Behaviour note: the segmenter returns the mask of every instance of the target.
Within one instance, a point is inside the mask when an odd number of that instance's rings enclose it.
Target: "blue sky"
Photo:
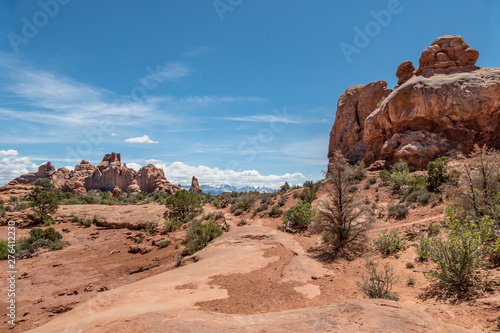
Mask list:
[[[221,183],[234,185],[277,186],[286,180],[299,184],[308,179],[320,179],[326,167],[329,133],[335,117],[336,104],[340,94],[350,86],[384,79],[392,89],[397,81],[395,74],[398,64],[411,59],[417,67],[420,53],[437,37],[449,34],[459,34],[480,53],[478,65],[484,67],[500,67],[500,0],[461,1],[389,0],[385,1],[213,0],[204,1],[60,0],[21,1],[3,0],[0,4],[0,185],[50,160],[56,167],[73,166],[84,159],[96,164],[109,152],[120,152],[124,163],[135,168],[151,163],[164,168],[167,178],[174,183],[189,184],[192,175],[197,175],[201,184],[213,185]],[[368,35],[365,39],[356,38],[358,30]]]

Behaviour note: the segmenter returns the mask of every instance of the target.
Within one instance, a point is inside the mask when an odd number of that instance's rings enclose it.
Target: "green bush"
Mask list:
[[[48,178],[42,178],[37,180],[32,184],[36,186],[30,193],[27,198],[28,203],[33,210],[35,215],[33,223],[40,223],[44,222],[49,215],[55,213],[59,206],[59,198],[58,191]]]
[[[149,235],[153,234],[155,229],[158,225],[158,223],[157,222],[147,221],[145,224],[145,228],[142,230],[141,231],[148,235]]]
[[[217,223],[213,221],[203,224],[197,221],[193,221],[192,225],[187,229],[186,233],[185,242],[188,249],[188,253],[192,254],[204,248],[209,242],[223,234],[223,230],[221,228]]]
[[[407,207],[403,205],[398,204],[396,205],[392,205],[388,207],[388,216],[389,218],[402,219],[406,218],[407,215],[409,210],[408,209]]]
[[[171,220],[166,220],[164,223],[164,233],[167,233],[175,231],[179,229],[183,224],[181,221]]]
[[[178,220],[183,222],[187,222],[191,220],[195,217],[201,214],[203,211],[200,195],[195,192],[190,192],[186,190],[180,190],[175,193],[167,198],[166,203],[167,210],[164,214],[164,218],[168,220]]]
[[[320,182],[313,183],[312,181],[306,181],[304,184],[304,188],[302,192],[299,196],[300,200],[310,203],[312,203],[317,197],[317,192],[320,186]]]
[[[425,255],[430,260],[435,264],[426,274],[426,277],[435,280],[444,285],[459,291],[464,291],[482,281],[480,272],[485,269],[485,261],[490,253],[491,249],[498,243],[498,236],[496,233],[493,220],[487,216],[483,218],[479,224],[473,221],[461,220],[457,217],[456,210],[450,208],[447,213],[448,217],[447,224],[450,231],[448,237],[436,237],[429,239]]]
[[[401,237],[398,231],[394,230],[389,234],[387,234],[387,230],[385,230],[379,234],[377,241],[376,239],[376,244],[379,251],[381,251],[383,255],[390,255],[396,253],[404,248],[407,241],[405,237]]]
[[[285,225],[289,222],[289,227],[298,231],[303,231],[308,227],[315,215],[315,212],[311,209],[311,204],[300,200],[296,205],[286,212],[283,218],[283,221]]]
[[[446,169],[446,164],[451,160],[447,157],[441,157],[429,162],[428,167],[428,176],[426,180],[427,186],[428,191],[433,192],[438,191],[439,187],[444,184],[448,183],[450,180],[450,176]]]
[[[397,293],[392,292],[393,285],[397,280],[393,268],[386,263],[381,271],[377,271],[378,264],[374,262],[369,260],[366,264],[366,268],[369,274],[369,277],[362,276],[362,282],[357,282],[358,287],[360,287],[362,291],[368,298],[375,299],[385,299],[397,301],[400,299]]]
[[[288,198],[288,196],[282,196],[282,197],[278,203],[279,207],[281,207],[285,205]]]
[[[83,202],[85,204],[97,204],[98,202],[98,201],[95,197],[91,196],[81,196],[83,197],[79,197],[79,201]]]
[[[385,169],[379,171],[379,176],[383,184],[389,184],[391,179],[391,172],[389,170]]]
[[[280,195],[281,194],[288,192],[290,189],[291,188],[288,182],[285,182],[281,187],[279,191]]]
[[[7,241],[2,239],[1,241],[0,239],[0,260],[7,260],[10,253],[10,249]]]
[[[283,213],[283,212],[279,207],[278,205],[275,205],[271,210],[270,214],[268,214],[272,217],[280,217]]]
[[[61,239],[62,239],[62,235],[57,231],[53,228],[51,227],[44,230],[43,231],[41,235],[41,238],[51,241],[57,241]]]

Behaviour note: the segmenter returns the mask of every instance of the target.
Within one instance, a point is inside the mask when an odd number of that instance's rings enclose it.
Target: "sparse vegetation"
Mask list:
[[[310,203],[311,203],[315,200],[317,196],[316,194],[320,186],[320,182],[313,183],[312,181],[306,181],[303,185],[303,190],[302,192],[299,196],[300,200]]]
[[[35,187],[28,196],[27,199],[35,214],[32,219],[35,224],[45,223],[43,224],[49,225],[52,223],[52,219],[49,214],[52,214],[56,212],[59,206],[59,198],[58,191],[48,178],[42,178],[37,180],[32,184],[36,186]]]
[[[385,229],[382,233],[380,233],[376,241],[377,247],[382,254],[387,256],[396,253],[404,248],[406,243],[406,238],[400,236],[398,230],[393,230],[389,235]]]
[[[398,301],[399,297],[396,293],[392,292],[392,287],[397,280],[393,268],[386,263],[383,267],[381,271],[377,271],[378,263],[368,260],[365,266],[368,272],[369,277],[362,276],[362,282],[357,282],[358,287],[360,287],[362,291],[368,298],[377,299],[385,299]]]
[[[190,192],[186,190],[181,190],[170,196],[166,200],[166,204],[167,210],[164,214],[164,218],[168,220],[176,220],[185,223],[191,220],[195,217],[201,214],[203,211],[200,195],[195,192]]]
[[[201,222],[193,221],[190,227],[186,230],[185,243],[188,249],[188,253],[192,254],[204,248],[209,242],[223,234],[223,231],[217,223],[213,221],[211,221],[205,224],[201,224]]]
[[[430,238],[425,244],[422,257],[427,258],[434,263],[434,267],[426,274],[427,277],[440,283],[447,287],[461,292],[481,282],[482,278],[481,272],[485,269],[485,261],[490,254],[490,251],[499,244],[497,233],[495,229],[493,220],[487,216],[483,217],[480,223],[476,223],[472,220],[461,220],[456,213],[456,209],[448,209],[448,218],[446,222],[449,229],[449,234],[446,238],[441,236]]]
[[[147,235],[149,235],[153,234],[155,229],[158,225],[158,223],[157,222],[147,221],[145,224],[145,228],[140,231],[143,232]]]
[[[172,232],[179,229],[183,224],[181,221],[173,220],[166,220],[164,223],[164,233],[167,233]]]
[[[271,209],[270,214],[269,212],[270,217],[280,217],[283,213],[283,211],[278,207],[280,206],[276,205]]]
[[[306,230],[314,217],[316,213],[312,209],[310,203],[299,200],[298,203],[285,213],[283,219],[284,224],[287,225],[289,222],[289,227],[297,231],[302,231]]]
[[[440,186],[449,182],[450,180],[450,176],[446,169],[446,165],[449,161],[449,157],[441,157],[429,162],[428,167],[428,176],[426,180],[427,190],[430,192],[435,192],[439,191]]]
[[[9,245],[7,241],[2,239],[1,241],[0,239],[0,260],[7,260],[10,253],[11,255]]]
[[[343,249],[356,240],[365,232],[368,222],[361,220],[361,217],[364,212],[357,201],[356,193],[348,191],[352,183],[353,179],[350,175],[350,170],[347,161],[340,152],[335,152],[332,164],[331,172],[327,177],[327,183],[329,187],[326,200],[319,209],[318,228],[324,231],[323,239],[333,246],[335,251]]]
[[[389,218],[402,219],[406,218],[407,215],[409,210],[407,206],[399,204],[395,205],[390,205],[388,208],[388,216]]]
[[[39,247],[55,250],[59,250],[67,246],[67,243],[62,241],[62,235],[51,227],[44,230],[40,228],[34,228],[30,230],[30,238],[24,238],[19,240],[17,245],[19,250],[25,250],[32,254],[36,252]]]

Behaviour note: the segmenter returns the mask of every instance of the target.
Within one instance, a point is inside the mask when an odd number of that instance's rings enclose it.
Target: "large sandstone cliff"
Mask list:
[[[461,36],[445,36],[437,39],[423,52],[419,62],[419,68],[415,69],[410,61],[405,61],[398,67],[397,74],[399,81],[394,90],[387,89],[385,81],[372,82],[365,86],[354,86],[345,91],[339,99],[336,119],[330,135],[329,159],[337,148],[353,162],[362,160],[368,165],[387,166],[398,160],[402,160],[408,163],[412,169],[425,169],[428,162],[439,156],[470,152],[474,144],[500,148],[500,68],[480,68],[474,65],[480,53],[470,48]]]
[[[85,160],[75,167],[74,171],[70,171],[64,167],[57,170],[49,162],[40,166],[38,172],[22,175],[14,180],[20,184],[28,184],[40,178],[49,178],[57,188],[67,192],[71,192],[75,194],[83,194],[92,189],[103,189],[111,191],[117,188],[123,191],[127,190],[132,193],[136,193],[142,191],[147,192],[174,193],[180,189],[180,185],[173,185],[166,179],[163,170],[157,168],[151,164],[143,167],[137,172],[121,163],[120,154],[113,153],[105,155],[102,161],[96,167]]]

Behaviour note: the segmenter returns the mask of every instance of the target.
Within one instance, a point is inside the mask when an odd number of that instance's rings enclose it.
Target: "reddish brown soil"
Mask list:
[[[206,301],[198,301],[194,304],[201,310],[226,314],[259,314],[318,306],[355,299],[362,300],[364,296],[357,284],[365,273],[365,258],[389,263],[400,278],[393,288],[400,295],[400,302],[411,301],[428,306],[425,312],[444,322],[476,331],[495,331],[500,312],[500,268],[491,269],[489,278],[493,283],[490,292],[482,292],[467,301],[453,302],[453,296],[441,297],[440,291],[430,292],[432,284],[421,273],[428,270],[428,263],[418,263],[415,248],[420,236],[424,235],[428,224],[442,221],[444,204],[439,202],[435,205],[415,206],[404,220],[387,219],[387,206],[394,204],[399,200],[385,187],[380,187],[379,181],[368,190],[364,189],[365,180],[359,184],[361,199],[365,198],[376,204],[374,218],[368,237],[372,242],[365,242],[367,250],[359,256],[333,258],[325,254],[320,234],[294,234],[277,231],[277,236],[251,236],[266,246],[264,258],[274,259],[264,267],[237,274],[215,274],[207,281],[212,288],[227,289],[227,297]],[[144,241],[140,246],[152,250],[144,254],[132,254],[128,252],[130,246],[134,246],[140,232],[123,229],[85,228],[69,221],[71,215],[86,217],[97,215],[111,221],[124,221],[131,224],[152,221],[162,223],[163,206],[155,204],[141,205],[108,207],[85,205],[65,206],[61,207],[56,218],[66,222],[54,224],[54,228],[63,234],[64,238],[70,245],[62,250],[42,253],[38,257],[18,261],[17,301],[18,307],[18,324],[11,332],[22,332],[41,325],[95,296],[101,290],[112,290],[175,268],[176,259],[184,250],[182,243],[184,229],[168,235],[145,236]],[[383,230],[397,229],[410,238],[405,250],[386,258],[374,250],[373,240]],[[286,279],[287,271],[298,252],[289,242],[297,242],[306,254],[298,257],[316,261],[329,273],[312,273],[304,279],[300,270],[295,273],[295,280]],[[230,214],[227,207],[224,212],[231,226],[228,236],[237,229],[248,228],[236,226],[241,219],[246,219],[249,226],[260,225],[276,231],[282,223],[280,218],[270,218],[263,212],[253,218],[250,212],[237,217]],[[187,280],[181,282],[175,289],[181,291],[197,290],[200,286]],[[18,237],[26,237],[30,231],[26,223],[18,222]],[[150,245],[162,239],[171,239],[173,244],[163,249]],[[292,197],[295,190],[288,194],[289,199],[282,209],[287,210],[299,200]],[[133,270],[152,265],[159,266],[136,274],[128,274]],[[323,187],[315,204],[319,205],[326,193]],[[5,279],[2,271],[0,289],[5,290]],[[6,234],[6,226],[0,226],[0,235]],[[408,287],[407,282],[411,276],[416,283]],[[205,212],[217,211],[212,207],[206,206]],[[415,267],[407,269],[407,263],[412,263]],[[2,298],[0,305],[3,309],[6,303]],[[368,177],[374,177],[377,173],[370,173]]]

